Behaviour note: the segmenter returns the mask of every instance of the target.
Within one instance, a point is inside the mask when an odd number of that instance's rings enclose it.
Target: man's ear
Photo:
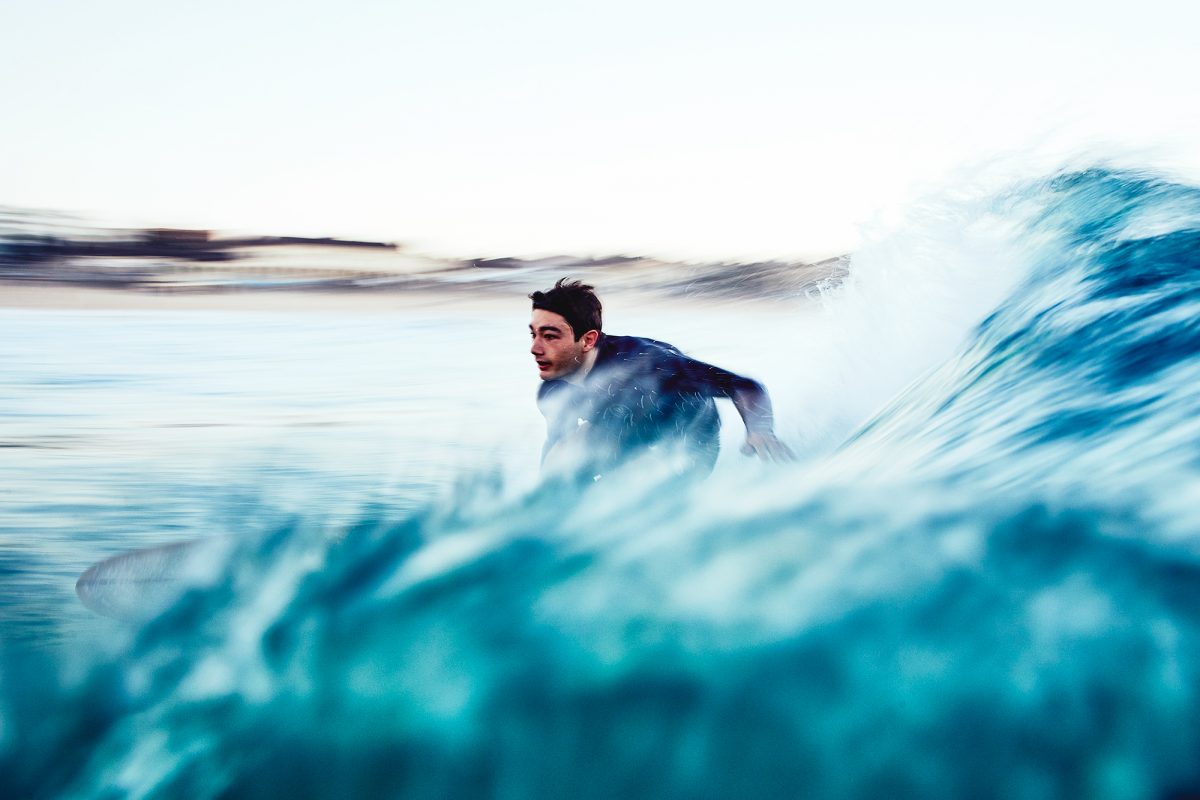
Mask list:
[[[593,329],[588,331],[582,336],[580,341],[583,346],[583,351],[587,352],[594,348],[599,337],[599,331]]]

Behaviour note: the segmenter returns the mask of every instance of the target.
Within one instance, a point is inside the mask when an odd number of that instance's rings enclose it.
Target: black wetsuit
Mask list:
[[[632,456],[665,444],[681,446],[690,468],[706,473],[711,471],[718,455],[720,422],[713,398],[732,397],[739,391],[762,392],[762,387],[755,381],[688,357],[669,344],[639,337],[602,335],[596,346],[598,353],[592,369],[579,385],[562,380],[544,381],[538,392],[538,407],[546,418],[548,430],[543,459],[558,442],[572,435],[582,436],[587,460],[583,467],[590,473],[601,473]]]

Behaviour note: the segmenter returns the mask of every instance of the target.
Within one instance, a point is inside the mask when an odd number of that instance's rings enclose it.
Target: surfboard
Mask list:
[[[146,619],[163,611],[187,589],[212,583],[220,573],[235,541],[232,536],[217,536],[209,538],[169,544],[120,554],[97,563],[86,570],[76,582],[76,593],[85,607],[104,616],[130,620]]]

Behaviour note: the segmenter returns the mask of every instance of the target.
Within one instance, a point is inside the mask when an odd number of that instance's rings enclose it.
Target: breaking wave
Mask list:
[[[1146,175],[1097,168],[1060,174],[987,199],[986,210],[1013,260],[945,285],[972,287],[991,280],[1000,296],[966,343],[905,389],[837,450],[785,469],[721,470],[703,485],[678,484],[634,471],[576,494],[545,487],[514,497],[480,478],[415,514],[363,509],[357,524],[332,536],[301,518],[237,545],[216,578],[134,628],[120,650],[80,659],[7,650],[0,675],[0,793],[5,796],[160,797],[388,796],[393,797],[1160,797],[1200,789],[1200,262],[1200,189]],[[856,263],[847,286],[828,300],[830,314],[852,308],[902,323],[903,309],[873,305]]]

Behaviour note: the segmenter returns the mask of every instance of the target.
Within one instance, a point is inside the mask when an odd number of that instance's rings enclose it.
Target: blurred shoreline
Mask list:
[[[0,281],[0,310],[171,312],[323,313],[394,314],[454,307],[464,312],[492,309],[511,303],[524,310],[530,288],[507,285],[476,288],[467,285],[382,290],[287,289],[157,292],[64,283],[19,283]],[[606,299],[619,300],[623,308],[658,306],[698,308],[727,306],[731,303],[752,303],[760,311],[788,311],[808,304],[808,296],[754,297],[732,298],[698,294],[665,295],[628,286],[611,287],[604,281],[579,272],[563,274],[594,282]],[[559,275],[537,284],[535,288],[547,288]]]
[[[78,221],[0,207],[0,307],[99,309],[395,310],[441,302],[461,303],[470,298],[522,296],[566,276],[593,284],[605,294],[629,294],[671,300],[783,302],[789,305],[841,282],[849,271],[848,255],[811,263],[788,261],[742,262],[674,262],[645,256],[613,255],[599,258],[561,255],[531,259],[516,257],[445,258],[409,251],[402,244],[325,238],[221,235],[214,231],[182,229],[104,229]]]
[[[284,290],[236,290],[180,293],[136,291],[125,289],[65,284],[43,284],[0,282],[0,308],[41,310],[184,311],[320,312],[324,311],[382,313],[400,312],[434,305],[471,303],[473,299],[484,301],[489,298],[474,298],[467,293],[444,290],[394,291],[341,291],[306,289]]]

